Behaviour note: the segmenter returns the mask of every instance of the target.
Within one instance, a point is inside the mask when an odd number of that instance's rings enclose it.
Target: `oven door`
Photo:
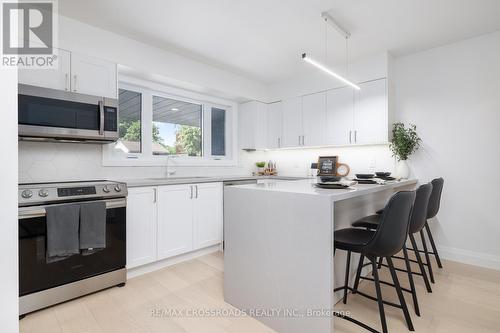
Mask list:
[[[45,206],[23,207],[19,209],[19,277],[20,297],[29,294],[119,269],[124,268],[126,263],[126,198],[106,200],[106,248],[91,255],[84,256],[80,255],[75,255],[63,260],[52,263],[46,263],[46,219]]]
[[[118,140],[118,117],[117,100],[58,90],[19,84],[18,103],[18,125],[20,137],[61,139],[74,140],[114,141]]]

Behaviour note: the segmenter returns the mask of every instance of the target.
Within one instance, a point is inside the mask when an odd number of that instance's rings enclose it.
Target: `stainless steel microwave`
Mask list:
[[[18,134],[20,140],[41,141],[109,143],[117,140],[119,136],[118,115],[118,103],[117,99],[88,95],[72,92],[33,86],[19,83],[18,90]]]

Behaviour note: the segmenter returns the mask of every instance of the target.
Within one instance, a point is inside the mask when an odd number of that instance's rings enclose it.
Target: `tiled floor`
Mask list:
[[[221,253],[215,253],[204,257],[170,267],[129,280],[124,288],[113,288],[28,315],[20,323],[21,332],[51,333],[60,332],[76,333],[83,332],[132,332],[205,333],[218,332],[251,333],[274,332],[252,318],[219,316],[200,318],[181,316],[168,317],[164,311],[170,309],[235,309],[223,301],[222,287],[223,271],[223,258]],[[418,318],[411,312],[416,332],[472,332],[483,333],[500,331],[500,272],[444,261],[445,269],[437,272],[433,294],[427,294],[421,280],[417,278],[417,285],[422,317]],[[336,308],[349,310],[353,316],[372,326],[379,327],[378,309],[376,303],[356,295],[350,297],[347,305],[339,304]],[[408,332],[400,311],[386,307],[390,332]],[[364,332],[361,328],[341,320],[336,320],[335,331],[339,333]],[[384,297],[396,302],[396,294],[388,287],[383,287]],[[373,293],[373,285],[367,280],[360,285],[365,292]],[[401,284],[406,284],[405,276],[400,275]],[[387,271],[381,274],[384,279],[388,280]],[[412,312],[411,299],[408,295],[407,300]]]

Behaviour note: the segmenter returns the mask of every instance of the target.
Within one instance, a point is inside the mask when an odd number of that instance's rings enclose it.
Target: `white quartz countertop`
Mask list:
[[[391,189],[409,186],[413,185],[417,183],[417,179],[412,179],[388,182],[384,185],[374,184],[356,184],[347,189],[322,189],[315,186],[316,179],[303,179],[303,180],[279,182],[272,182],[244,185],[240,185],[232,187],[232,191],[238,190],[247,191],[265,191],[291,193],[331,197],[333,201],[337,201],[386,190]]]
[[[271,181],[275,179],[276,183],[282,181],[291,180],[298,181],[308,179],[304,177],[276,176],[257,176],[235,175],[233,176],[194,176],[180,177],[158,178],[123,179],[121,181],[125,182],[128,187],[136,187],[155,186],[168,185],[201,183],[218,182],[253,180],[267,180]]]

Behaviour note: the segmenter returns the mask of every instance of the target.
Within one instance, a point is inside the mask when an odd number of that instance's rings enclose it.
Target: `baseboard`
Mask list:
[[[190,260],[209,254],[220,251],[222,247],[219,245],[216,245],[209,247],[169,258],[148,264],[141,266],[132,268],[127,270],[127,279],[135,277],[158,270],[175,264]]]
[[[437,245],[439,254],[442,259],[453,261],[476,266],[493,269],[496,270],[500,270],[500,256],[497,256],[489,254],[461,249]]]

